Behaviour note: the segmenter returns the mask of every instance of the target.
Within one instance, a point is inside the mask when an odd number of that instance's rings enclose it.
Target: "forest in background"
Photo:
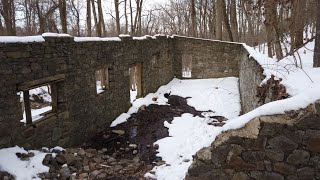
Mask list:
[[[156,3],[146,8],[145,3],[151,0],[1,0],[0,5],[0,35],[32,35],[41,34],[45,32],[67,33],[73,36],[96,36],[101,37],[112,36],[116,36],[120,34],[129,34],[135,36],[162,34],[172,35],[173,34],[229,41],[242,42],[246,43],[251,46],[256,46],[260,44],[266,43],[268,48],[268,54],[271,58],[275,55],[278,59],[282,59],[285,55],[281,44],[290,42],[291,46],[287,53],[291,53],[295,50],[302,46],[305,42],[311,40],[304,37],[314,37],[316,33],[316,21],[318,0],[169,0],[165,3]]]

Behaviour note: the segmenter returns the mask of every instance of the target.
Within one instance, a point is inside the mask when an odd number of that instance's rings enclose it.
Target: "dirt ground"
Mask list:
[[[148,163],[152,163],[160,159],[155,156],[156,150],[157,149],[153,147],[153,143],[158,140],[169,136],[167,128],[163,125],[165,121],[171,122],[174,117],[179,117],[185,113],[189,113],[200,117],[202,112],[196,110],[192,107],[187,105],[187,98],[183,98],[178,96],[171,95],[168,99],[168,105],[158,105],[152,104],[146,107],[145,106],[141,107],[138,113],[133,113],[126,123],[119,124],[115,127],[108,129],[92,138],[91,140],[85,143],[84,148],[91,148],[98,149],[107,148],[109,156],[116,153],[117,157],[132,158],[135,156],[131,151],[126,152],[126,151],[121,150],[127,148],[128,144],[137,144],[138,155],[140,159]],[[111,132],[114,130],[121,130],[125,132],[125,134],[121,135]]]

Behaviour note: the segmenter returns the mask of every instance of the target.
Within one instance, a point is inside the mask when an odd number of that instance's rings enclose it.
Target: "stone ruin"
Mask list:
[[[143,96],[155,91],[162,85],[167,84],[173,77],[198,79],[205,78],[239,77],[239,84],[242,113],[248,112],[261,105],[256,95],[256,88],[264,78],[262,68],[248,53],[242,44],[175,36],[161,36],[141,38],[122,37],[117,41],[90,40],[84,41],[77,41],[75,37],[66,36],[44,37],[44,42],[20,42],[0,43],[0,87],[0,147],[6,147],[16,145],[32,148],[39,148],[43,146],[52,146],[73,147],[81,144],[99,132],[110,126],[111,122],[123,112],[127,111],[130,106],[130,94],[131,74],[129,69],[135,68],[138,96]],[[315,103],[306,109],[285,114],[255,118],[242,129],[229,131],[219,135],[210,147],[201,149],[195,156],[186,179],[313,179],[320,176],[320,149],[319,103]],[[29,90],[42,86],[50,86],[52,103],[52,109],[39,120],[33,123],[30,111]],[[103,91],[97,92],[97,73],[104,76],[99,81]],[[21,122],[24,108],[26,112],[26,122]],[[24,95],[24,105],[20,101],[20,92]]]

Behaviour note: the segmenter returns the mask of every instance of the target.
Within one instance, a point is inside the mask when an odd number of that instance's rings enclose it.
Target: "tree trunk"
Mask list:
[[[216,27],[216,39],[221,40],[222,40],[222,30],[223,14],[223,4],[222,4],[224,0],[216,0],[216,6],[215,4],[216,12],[216,25],[215,23]]]
[[[3,17],[5,23],[6,31],[6,35],[16,35],[15,28],[15,17],[13,17],[15,9],[12,8],[14,8],[14,4],[13,0],[1,0],[3,8],[2,6],[2,9],[1,14]]]
[[[265,23],[266,28],[267,38],[268,54],[269,57],[273,57],[272,49],[273,45],[273,29],[272,27],[274,22],[272,22],[272,10],[273,2],[270,0],[268,0],[266,3],[266,15],[264,25]]]
[[[196,26],[197,28],[196,21],[196,15],[195,4],[195,0],[191,0],[191,14],[192,30],[192,36],[195,37],[196,37]]]
[[[91,0],[92,6],[92,13],[93,11],[94,20],[95,24],[96,36],[99,36],[99,33],[101,36],[101,26],[99,26],[98,18],[97,15],[95,5],[95,1],[93,0]]]
[[[319,11],[320,5],[320,1],[317,1],[317,10],[318,8],[316,19],[316,32],[315,45],[314,52],[313,67],[320,67],[320,9]]]
[[[124,9],[125,23],[125,34],[128,34],[128,22],[127,7],[127,0],[124,0]]]
[[[87,25],[87,36],[91,37],[90,36],[92,35],[91,26],[91,9],[90,0],[87,0],[87,13],[86,17]]]
[[[39,34],[41,34],[45,32],[45,21],[43,17],[42,12],[40,8],[39,1],[37,0],[36,2],[36,6],[37,14],[39,21]]]
[[[207,20],[206,22],[207,16],[207,10],[208,0],[205,0],[203,16],[203,26],[202,24],[203,30],[203,36],[204,38],[208,38],[207,35]]]
[[[66,5],[66,0],[59,0],[59,7],[60,19],[62,28],[62,32],[65,33],[67,33],[67,20]]]
[[[231,29],[234,41],[239,41],[238,32],[237,14],[236,13],[236,0],[231,0],[230,9],[230,13]]]
[[[99,37],[102,37],[102,35],[105,35],[105,28],[103,15],[102,4],[101,0],[97,0],[98,12],[99,19],[98,21],[98,25],[97,29],[98,29],[97,33]]]
[[[130,10],[131,25],[131,35],[134,35],[135,34],[134,30],[133,17],[133,13],[131,0],[129,0]]]
[[[226,7],[225,0],[222,0],[222,9],[224,22],[225,28],[227,31],[229,38],[230,41],[234,41],[233,38],[230,25],[226,11]]]
[[[142,34],[142,8],[143,0],[140,0],[140,3],[138,7],[139,7],[138,10],[138,18],[139,16],[138,20],[139,24],[138,23],[138,28],[139,32],[138,30],[139,34],[137,35],[141,36]]]
[[[280,35],[278,29],[277,16],[276,18],[277,12],[277,3],[274,1],[276,0],[270,0],[266,1],[266,18],[265,23],[267,34],[268,51],[268,55],[269,57],[273,57],[272,49],[275,47],[276,56],[278,60],[282,59],[283,55],[280,42]]]
[[[4,30],[2,22],[2,19],[0,17],[0,35],[4,35]]]
[[[116,19],[116,23],[117,35],[120,35],[121,31],[120,33],[120,23],[119,8],[119,0],[114,0],[115,7]]]
[[[30,34],[31,32],[31,26],[30,22],[31,22],[30,16],[30,12],[29,9],[31,9],[28,0],[26,0],[24,1],[25,11],[25,16],[26,22],[25,26],[26,28],[25,30],[26,34]]]
[[[303,34],[304,30],[305,22],[306,17],[305,16],[306,0],[293,0],[293,5],[292,16],[293,16],[292,20],[291,33],[292,39],[293,41],[291,42],[292,50],[296,48],[299,48],[303,43]]]
[[[80,35],[80,14],[78,9],[76,5],[75,6],[75,1],[71,1],[71,4],[74,10],[73,9],[73,14],[76,18],[76,31],[78,38]],[[78,1],[77,3],[79,3]]]

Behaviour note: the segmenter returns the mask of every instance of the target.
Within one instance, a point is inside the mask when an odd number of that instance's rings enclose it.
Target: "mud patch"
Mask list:
[[[106,148],[108,149],[107,153],[110,155],[115,155],[118,157],[128,158],[128,159],[139,156],[144,162],[151,163],[160,159],[155,156],[157,147],[153,147],[153,143],[158,140],[169,136],[168,129],[164,127],[163,123],[167,120],[170,124],[175,117],[180,117],[182,114],[187,113],[202,117],[201,112],[192,107],[187,104],[187,98],[172,95],[168,97],[168,105],[160,105],[152,104],[146,107],[142,106],[137,113],[132,114],[126,123],[119,124],[116,127],[110,128],[92,138],[91,140],[85,143],[84,148],[90,148],[99,149]],[[126,149],[131,144],[135,144],[138,148],[128,148],[131,150]],[[115,133],[114,130],[120,130],[124,132],[124,134]],[[132,153],[134,149],[138,150],[137,154]]]

